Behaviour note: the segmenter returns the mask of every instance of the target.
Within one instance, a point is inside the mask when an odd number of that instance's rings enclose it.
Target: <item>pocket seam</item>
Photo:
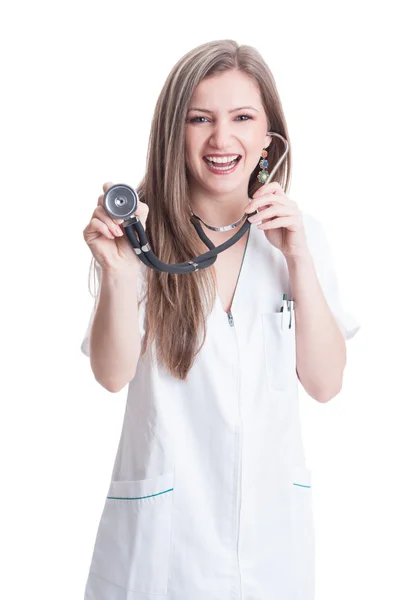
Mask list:
[[[164,493],[173,491],[174,479],[174,472],[172,471],[161,475],[140,480],[111,480],[106,498],[123,500],[130,499],[144,499],[150,497],[158,496]]]
[[[292,468],[292,475],[291,473],[292,481],[292,486],[306,488],[312,489],[312,472],[309,468],[302,466],[296,466]]]

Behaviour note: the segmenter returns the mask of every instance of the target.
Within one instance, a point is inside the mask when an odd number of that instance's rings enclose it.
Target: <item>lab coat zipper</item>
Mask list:
[[[243,256],[241,264],[240,269],[236,283],[235,288],[233,293],[232,302],[233,303],[236,291],[240,277],[242,268],[243,266],[244,260],[247,250],[248,243],[249,241],[250,231],[249,231]],[[229,325],[233,327],[234,327],[234,323],[233,316],[231,311],[230,309],[227,313]]]
[[[238,469],[240,477],[239,478],[237,509],[237,545],[236,549],[237,555],[237,561],[239,580],[239,591],[238,600],[242,600],[242,583],[240,567],[239,552],[240,525],[241,507],[242,472],[242,448],[240,443],[240,455]],[[240,442],[242,441],[242,428],[243,430],[242,417],[240,407],[240,359],[239,344],[237,336],[237,333],[231,309],[227,312],[228,322],[234,333],[235,337],[238,360],[238,409],[240,420]],[[250,232],[249,232],[243,257],[239,273],[233,295],[232,302],[233,303],[236,291],[240,277],[248,244]]]
[[[237,555],[237,561],[239,580],[239,591],[238,600],[242,600],[242,585],[240,565],[239,554],[240,521],[241,511],[241,500],[242,478],[242,448],[240,443],[240,457],[238,468],[239,476],[237,510],[237,545],[236,549]],[[239,370],[238,373],[238,409],[240,420],[240,442],[242,439],[242,417],[240,407],[240,356],[239,347],[236,328],[235,329],[233,316],[231,310],[227,313],[229,325],[232,327],[235,336]]]

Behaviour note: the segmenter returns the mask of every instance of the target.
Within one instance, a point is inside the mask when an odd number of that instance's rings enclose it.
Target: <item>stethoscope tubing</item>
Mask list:
[[[209,267],[216,261],[217,255],[233,245],[249,230],[251,224],[246,220],[243,226],[228,240],[216,247],[206,235],[199,223],[191,221],[201,239],[209,249],[207,252],[188,261],[171,265],[160,261],[152,251],[148,242],[145,231],[140,220],[136,217],[134,222],[124,227],[124,230],[131,244],[134,248],[141,261],[147,266],[155,270],[178,274],[188,273]],[[136,235],[135,228],[139,237],[139,241]],[[255,212],[250,214],[256,214],[256,210]]]
[[[125,216],[123,225],[126,236],[141,261],[148,267],[155,270],[175,274],[181,274],[194,272],[200,269],[204,269],[214,264],[219,254],[233,245],[244,236],[252,224],[247,219],[258,213],[258,209],[245,215],[244,223],[230,239],[216,247],[204,232],[201,222],[206,226],[216,231],[226,231],[237,227],[239,221],[229,226],[218,228],[206,225],[199,217],[191,212],[191,221],[201,239],[209,250],[203,254],[185,262],[173,264],[168,264],[161,261],[153,252],[147,239],[146,233],[138,216]],[[138,198],[137,193],[129,186],[119,184],[106,192],[104,198],[104,205],[108,213],[116,219],[119,215],[109,206],[108,195],[115,187],[126,189],[134,200],[136,209]],[[289,143],[283,136],[274,132],[268,132],[268,135],[279,137],[285,143],[285,150],[270,174],[264,185],[270,183],[289,150]],[[127,210],[126,215],[132,214]]]

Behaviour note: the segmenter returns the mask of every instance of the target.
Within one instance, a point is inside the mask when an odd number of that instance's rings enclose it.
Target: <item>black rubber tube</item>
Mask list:
[[[155,270],[176,274],[181,274],[193,272],[197,270],[207,268],[213,264],[217,260],[217,255],[233,245],[248,231],[251,225],[247,219],[242,227],[228,240],[222,244],[216,247],[206,235],[199,222],[192,219],[192,223],[201,239],[209,249],[209,251],[201,255],[183,263],[169,264],[160,261],[151,250],[143,251],[140,247],[148,245],[146,233],[139,219],[124,227],[125,232],[132,246],[136,249],[141,250],[137,254],[140,259],[146,266]],[[248,215],[249,217],[257,211]]]

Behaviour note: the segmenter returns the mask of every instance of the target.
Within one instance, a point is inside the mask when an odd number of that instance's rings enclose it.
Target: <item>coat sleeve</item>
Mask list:
[[[329,244],[321,223],[313,216],[302,212],[305,231],[309,248],[313,258],[317,276],[330,309],[342,333],[345,340],[349,340],[357,333],[360,328],[360,324],[356,318],[344,308],[341,297],[339,285],[337,276]]]
[[[97,290],[95,299],[84,336],[80,348],[83,354],[89,357],[90,355],[90,334],[98,303],[100,294],[102,270],[98,262],[95,261],[95,265],[97,278]],[[138,298],[142,301],[139,306],[139,328],[141,339],[141,341],[145,333],[145,316],[146,312],[145,308],[146,304],[143,298],[146,289],[145,284],[145,268],[140,268],[140,274],[138,290]]]

